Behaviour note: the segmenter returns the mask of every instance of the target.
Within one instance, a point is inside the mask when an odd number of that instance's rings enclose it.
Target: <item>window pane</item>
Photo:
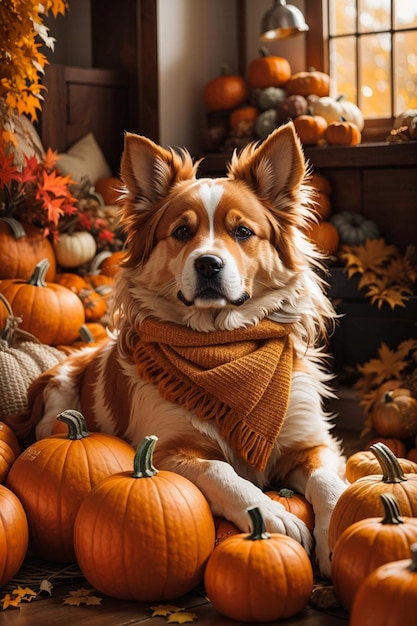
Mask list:
[[[359,28],[360,32],[373,32],[385,30],[389,30],[391,26],[390,14],[391,14],[391,0],[359,0]]]
[[[394,0],[394,28],[397,29],[408,28],[413,27],[417,27],[417,3],[409,0]]]
[[[359,95],[359,106],[366,118],[390,117],[392,115],[391,106],[391,93],[390,89],[391,75],[391,59],[390,34],[380,34],[378,35],[365,35],[360,38],[359,46],[360,68],[360,74],[359,78],[361,87]]]
[[[356,37],[342,37],[336,39],[330,40],[330,72],[333,96],[344,94],[348,100],[356,103],[357,99],[357,93],[356,88],[357,82],[356,65]]]
[[[356,32],[356,0],[329,0],[329,34],[333,35],[350,34]]]
[[[394,93],[395,97],[394,114],[396,115],[405,110],[411,108],[417,108],[417,32],[403,33],[394,35],[394,65],[395,69],[394,82]]]

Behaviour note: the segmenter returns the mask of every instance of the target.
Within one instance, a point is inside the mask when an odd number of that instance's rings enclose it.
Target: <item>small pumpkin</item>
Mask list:
[[[116,598],[149,602],[174,599],[190,591],[202,578],[207,559],[214,548],[215,534],[213,517],[208,503],[201,491],[190,481],[178,474],[162,470],[158,471],[152,464],[152,457],[157,438],[149,435],[138,447],[133,464],[134,470],[115,474],[101,481],[83,501],[77,515],[74,531],[74,542],[78,564],[89,583],[103,593]]]
[[[94,184],[95,190],[101,196],[103,200],[105,205],[114,205],[119,204],[122,190],[122,182],[119,178],[111,176],[98,179]]]
[[[329,145],[358,145],[361,141],[361,132],[357,126],[357,125],[342,118],[340,120],[329,123],[324,133],[324,138]]]
[[[277,117],[279,124],[285,123],[290,119],[294,119],[301,115],[306,115],[308,111],[308,104],[306,99],[301,95],[292,95],[287,97],[285,101],[280,104],[277,108]]]
[[[289,536],[276,533],[270,534],[265,532],[264,520],[258,508],[254,507],[248,510],[253,532],[234,535],[218,545],[208,560],[204,576],[204,583],[207,594],[214,607],[221,614],[236,621],[254,623],[271,621],[293,616],[305,607],[313,587],[313,575],[312,568],[308,555],[302,546]]]
[[[311,176],[309,181],[312,187],[313,187],[318,191],[327,195],[330,196],[332,191],[331,181],[328,177],[316,171],[314,171]]]
[[[381,468],[379,473],[362,477],[352,483],[346,488],[337,501],[330,519],[328,537],[330,549],[334,549],[337,540],[344,530],[353,523],[367,517],[374,517],[378,515],[380,506],[380,494],[389,492],[395,496],[403,515],[417,517],[417,474],[411,473],[404,474],[395,455],[383,443],[377,443],[370,447],[379,462]]]
[[[54,282],[64,286],[72,291],[77,294],[84,289],[88,289],[88,285],[84,277],[80,275],[73,272],[60,272],[56,274]]]
[[[276,108],[287,99],[288,94],[285,90],[279,87],[270,86],[263,89],[258,89],[256,93],[256,103],[258,107],[261,111],[269,109]]]
[[[343,211],[338,213],[333,214],[330,221],[338,229],[341,244],[346,245],[362,245],[369,239],[377,239],[380,235],[379,228],[374,221],[366,219],[366,217],[359,213],[355,213],[348,211]]]
[[[223,66],[221,70],[221,75],[212,79],[205,85],[203,93],[203,100],[206,110],[210,112],[231,110],[240,106],[249,98],[249,92],[247,84],[244,78],[238,75],[231,74],[227,66]]]
[[[75,517],[82,501],[94,486],[107,476],[127,469],[133,465],[134,449],[126,442],[109,434],[88,431],[82,414],[77,411],[67,410],[59,415],[58,419],[67,425],[67,433],[56,434],[39,440],[24,450],[15,461],[9,472],[6,485],[19,497],[28,518],[30,532],[29,543],[31,551],[39,558],[60,562],[70,562],[75,560],[73,537]]]
[[[0,483],[4,483],[11,466],[20,453],[20,446],[16,436],[11,428],[5,423],[0,421]]]
[[[106,252],[103,256],[97,255],[93,261],[97,260],[97,266],[102,274],[110,277],[114,277],[120,267],[120,264],[123,260],[126,254],[125,250],[121,250],[109,254]]]
[[[389,391],[386,391],[375,405],[371,414],[371,418],[373,426],[377,432],[383,436],[392,437],[396,437],[404,439],[415,436],[417,432],[417,400],[413,397],[412,393],[409,389],[400,387]]]
[[[259,111],[256,107],[247,105],[240,107],[231,112],[229,119],[229,125],[232,132],[238,129],[239,125],[243,122],[250,124],[253,124],[258,116]]]
[[[312,506],[303,495],[295,492],[289,488],[282,488],[277,491],[267,491],[266,495],[275,501],[279,502],[284,506],[286,510],[295,515],[305,523],[310,533],[313,533],[315,522],[314,510]]]
[[[23,224],[12,218],[1,217],[0,220],[0,279],[13,279],[18,278],[26,280],[30,277],[34,266],[43,259],[47,258],[49,262],[46,278],[49,281],[53,281],[56,273],[56,260],[54,250],[52,245],[48,238],[43,236],[40,229],[30,224]]]
[[[49,262],[45,259],[36,265],[32,275],[27,281],[20,279],[6,279],[0,282],[0,292],[8,301],[15,315],[21,318],[21,329],[34,335],[41,343],[49,345],[70,344],[78,337],[78,330],[85,320],[84,308],[78,296],[65,287],[56,283],[47,283],[45,277]]]
[[[377,624],[381,626],[389,626],[410,625],[415,622],[416,614],[417,582],[417,544],[413,544],[410,548],[411,558],[393,561],[382,565],[368,575],[358,589],[353,604],[350,617],[349,626],[362,626],[370,624]]]
[[[215,529],[215,546],[219,545],[223,541],[229,538],[230,536],[241,533],[241,530],[232,522],[223,517],[216,516],[214,517]]]
[[[344,118],[346,121],[354,123],[361,132],[364,127],[364,117],[357,105],[347,100],[343,95],[333,98],[327,95],[323,97],[314,97],[308,99],[309,107],[314,115],[319,115],[325,118],[328,123],[334,122]]]
[[[365,449],[368,450],[374,443],[380,442],[384,444],[394,453],[396,457],[405,458],[407,455],[407,448],[404,441],[400,439],[391,437],[375,437],[366,442]]]
[[[378,474],[381,470],[380,464],[373,453],[369,450],[362,450],[364,451],[359,451],[349,456],[346,462],[346,478],[351,483],[360,478],[367,475]],[[396,458],[401,468],[404,473],[417,473],[417,464],[406,458]]]
[[[335,545],[332,556],[332,580],[336,596],[342,605],[347,611],[351,610],[354,599],[360,585],[368,574],[375,570],[378,566],[391,561],[407,558],[411,545],[417,541],[417,517],[402,517],[398,504],[394,496],[390,494],[381,494],[380,498],[382,503],[385,514],[383,518],[377,517],[363,519],[349,526],[340,536]]]
[[[276,109],[269,109],[259,114],[255,122],[254,130],[258,138],[265,139],[272,131],[278,127],[277,114]]]
[[[265,48],[261,48],[259,57],[250,61],[248,68],[248,81],[251,87],[263,89],[269,87],[283,87],[287,82],[291,75],[291,66],[287,59],[279,56],[271,55]]]
[[[0,588],[18,573],[26,555],[28,544],[28,524],[24,509],[18,498],[13,492],[3,485],[0,485]]]
[[[327,127],[327,122],[323,117],[316,115],[305,114],[296,117],[293,121],[295,129],[302,143],[306,145],[316,145],[323,139],[325,131]]]
[[[307,231],[307,235],[320,251],[326,255],[333,255],[337,252],[339,245],[339,236],[338,231],[334,225],[328,221],[323,220],[312,224]]]
[[[55,254],[58,265],[64,268],[74,268],[84,264],[92,260],[96,253],[97,246],[93,235],[87,231],[75,231],[71,233],[61,233],[58,241],[54,245]]]
[[[290,95],[295,94],[306,96],[313,94],[320,97],[329,95],[330,83],[330,79],[329,75],[313,68],[311,68],[306,71],[298,72],[291,76],[285,86],[285,88]]]

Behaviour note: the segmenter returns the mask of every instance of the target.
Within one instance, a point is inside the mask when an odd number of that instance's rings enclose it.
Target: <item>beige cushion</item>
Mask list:
[[[111,176],[112,172],[107,162],[101,149],[92,133],[89,133],[82,138],[70,147],[66,153],[60,153],[57,166],[61,173],[65,175],[70,174],[74,181],[79,183],[88,178],[93,185],[98,179]]]

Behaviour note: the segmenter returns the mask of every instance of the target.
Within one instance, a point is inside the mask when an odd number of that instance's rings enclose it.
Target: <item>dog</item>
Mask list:
[[[30,388],[31,426],[39,439],[52,433],[57,414],[71,407],[84,413],[89,428],[117,435],[137,446],[147,434],[158,438],[153,460],[157,468],[177,472],[193,482],[205,494],[214,515],[225,517],[246,533],[248,529],[247,508],[259,506],[268,532],[286,533],[316,555],[320,573],[331,577],[327,531],[333,507],[345,487],[343,447],[331,432],[332,423],[323,406],[331,393],[326,351],[328,335],[337,317],[325,293],[322,256],[305,234],[314,216],[313,192],[302,148],[291,122],[275,130],[263,142],[250,144],[232,156],[225,178],[197,178],[199,162],[194,162],[186,150],[166,149],[141,136],[126,132],[120,171],[124,187],[121,203],[121,223],[124,229],[126,253],[115,279],[111,336],[98,348],[84,348],[42,375]],[[263,492],[277,484],[284,484],[305,495],[315,511],[315,529],[312,537],[303,522]]]

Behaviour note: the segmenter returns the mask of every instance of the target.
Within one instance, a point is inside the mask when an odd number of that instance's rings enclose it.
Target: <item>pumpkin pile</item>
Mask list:
[[[242,147],[251,140],[264,139],[275,129],[292,119],[301,141],[305,145],[327,144],[332,145],[358,145],[361,141],[361,132],[364,126],[363,116],[359,108],[343,96],[335,98],[330,96],[330,80],[328,74],[311,68],[305,71],[293,73],[287,59],[269,53],[267,49],[261,48],[259,57],[254,59],[248,64],[247,79],[226,72],[223,67],[222,75],[209,81],[204,88],[203,100],[207,115],[207,128],[204,140],[204,149],[209,152],[224,149],[228,150]]]

